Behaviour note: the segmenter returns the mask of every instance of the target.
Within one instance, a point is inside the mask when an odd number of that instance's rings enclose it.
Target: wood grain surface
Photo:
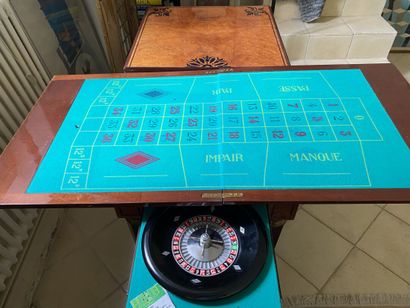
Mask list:
[[[240,7],[208,6],[206,7],[183,7],[153,8],[149,9],[141,25],[124,67],[124,71],[153,71],[176,70],[203,69],[214,67],[266,67],[290,65],[286,54],[275,22],[269,7]],[[205,64],[209,66],[201,67],[201,64]]]

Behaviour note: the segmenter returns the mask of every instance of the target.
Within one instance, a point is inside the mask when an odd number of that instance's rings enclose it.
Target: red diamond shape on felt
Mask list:
[[[147,165],[160,159],[143,152],[139,151],[128,155],[123,157],[118,158],[115,160],[125,165],[134,169],[137,169]]]

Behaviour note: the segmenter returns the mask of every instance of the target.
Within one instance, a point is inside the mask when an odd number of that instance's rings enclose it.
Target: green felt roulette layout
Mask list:
[[[409,150],[364,77],[359,70],[305,71],[245,73],[232,73],[202,76],[125,79],[91,79],[85,81],[55,139],[28,189],[28,193],[55,192],[175,191],[225,189],[288,189],[405,188],[410,186],[410,165],[401,163],[409,160]]]

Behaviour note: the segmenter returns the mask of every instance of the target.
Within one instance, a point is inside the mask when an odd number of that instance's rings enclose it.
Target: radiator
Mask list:
[[[22,209],[8,209],[6,210],[0,210],[0,299],[4,298],[4,292],[12,282],[13,276],[17,271],[20,259],[28,241],[32,233],[33,228],[39,214],[39,210],[35,209],[28,210]]]
[[[9,2],[5,0],[0,0],[0,152],[3,150],[49,81],[49,77],[40,60],[32,46]],[[6,297],[27,247],[40,214],[40,210],[34,209],[27,210],[23,209],[2,209],[0,213],[0,303]]]
[[[49,76],[32,46],[21,25],[8,0],[0,0],[0,152],[2,151],[19,126],[49,81]]]

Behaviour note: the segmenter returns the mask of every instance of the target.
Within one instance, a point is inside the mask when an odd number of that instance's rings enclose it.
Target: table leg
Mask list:
[[[292,220],[295,218],[298,207],[298,203],[269,203],[268,206],[269,218],[270,224],[271,238],[273,247],[276,247],[279,237],[283,227],[287,220]]]
[[[276,0],[272,0],[271,4],[271,8],[273,14],[275,10]]]
[[[118,217],[126,219],[130,228],[130,230],[135,240],[136,240],[140,226],[143,209],[143,207],[139,206],[121,206],[115,208]]]

